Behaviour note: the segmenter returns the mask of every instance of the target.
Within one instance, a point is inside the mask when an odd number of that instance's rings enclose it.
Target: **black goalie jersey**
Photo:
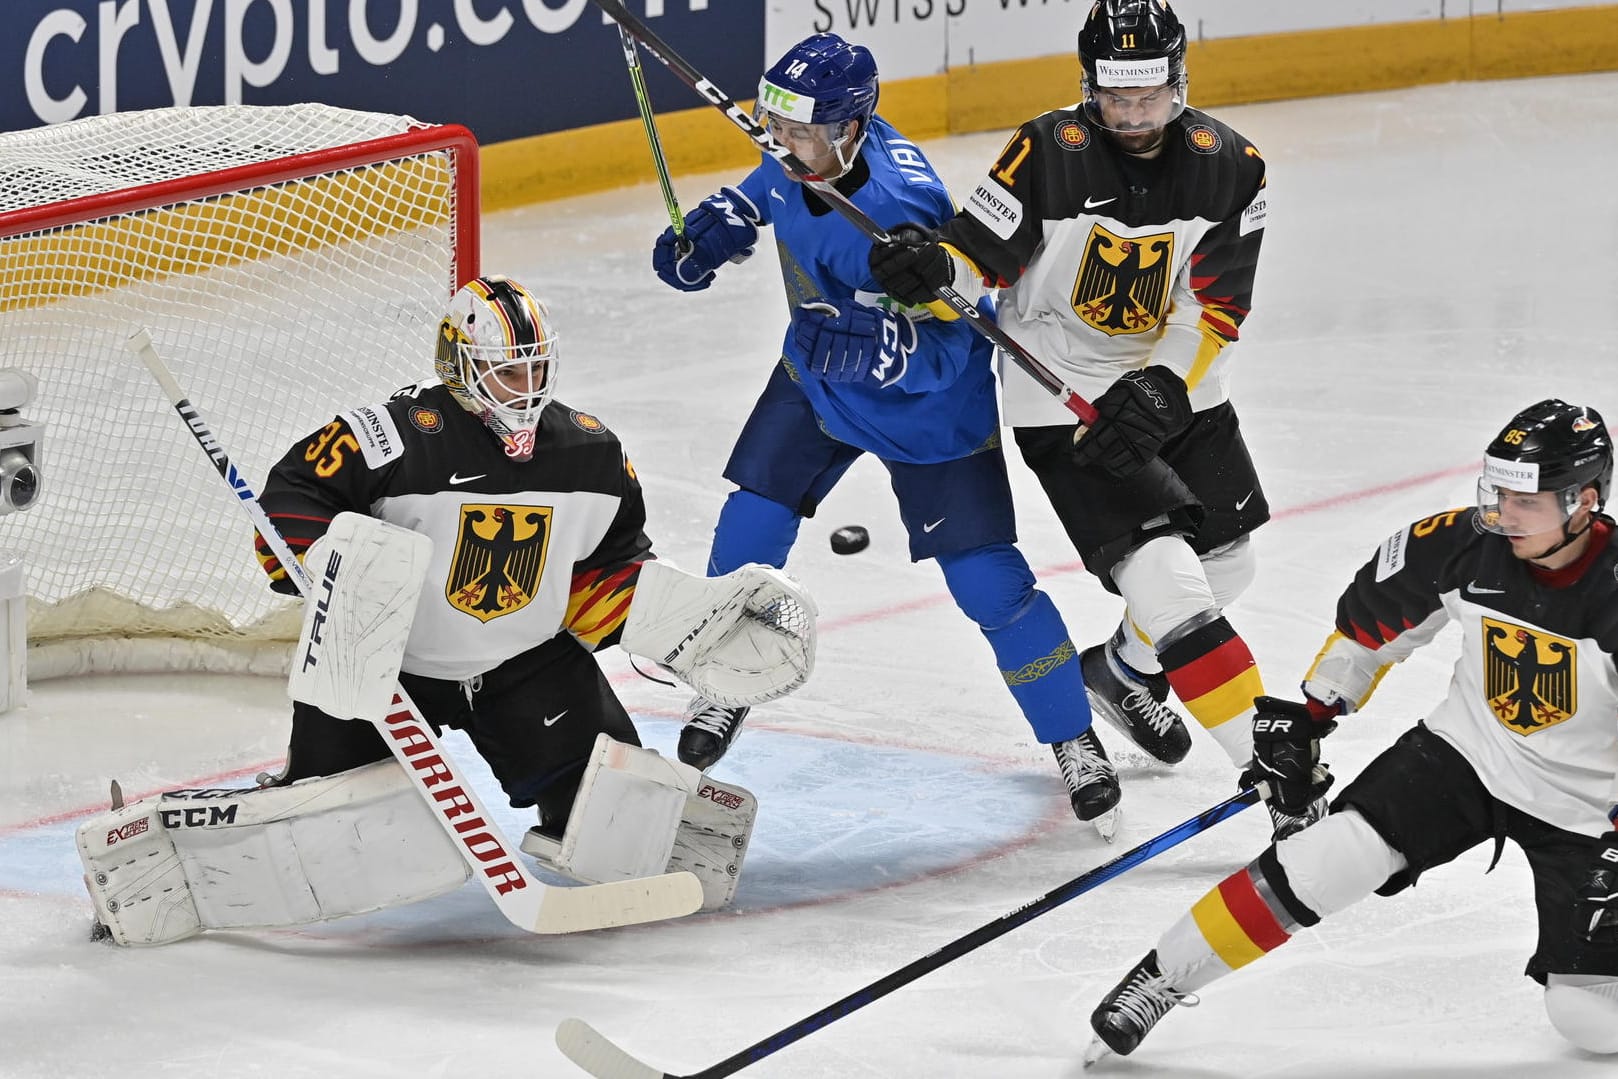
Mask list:
[[[365,513],[427,535],[434,541],[433,557],[408,642],[403,669],[417,676],[461,680],[480,674],[566,630],[592,649],[617,641],[642,561],[651,557],[641,487],[616,437],[597,419],[553,400],[542,415],[532,459],[518,463],[507,457],[482,423],[459,406],[442,385],[427,383],[401,391],[383,405],[362,407],[341,414],[286,454],[271,471],[260,502],[299,556],[341,510]],[[259,539],[259,556],[278,591],[293,591],[283,568]]]
[[[1596,518],[1590,548],[1576,564],[1553,572],[1537,570],[1513,556],[1508,540],[1477,527],[1475,509],[1458,509],[1421,520],[1386,540],[1339,600],[1336,630],[1314,663],[1303,687],[1315,699],[1361,705],[1386,666],[1403,659],[1452,621],[1460,626],[1462,649],[1446,699],[1426,719],[1427,726],[1459,749],[1494,796],[1560,828],[1598,835],[1611,828],[1606,815],[1618,798],[1618,557],[1610,519]]]
[[[971,260],[991,287],[1000,286],[999,323],[1078,393],[1093,400],[1121,374],[1154,363],[1170,366],[1186,380],[1194,409],[1210,408],[1228,398],[1228,351],[1250,306],[1267,202],[1264,160],[1244,137],[1206,114],[1189,108],[1166,128],[1163,153],[1148,161],[1120,152],[1075,106],[1043,114],[1021,126],[940,237]],[[1008,363],[1002,368],[1005,419],[1014,427],[1072,423],[1072,414],[1031,377]]]

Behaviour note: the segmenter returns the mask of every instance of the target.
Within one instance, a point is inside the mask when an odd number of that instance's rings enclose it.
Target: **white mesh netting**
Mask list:
[[[68,670],[142,667],[279,665],[298,628],[295,606],[270,592],[252,554],[252,526],[125,341],[143,325],[229,455],[257,490],[274,460],[340,409],[381,400],[396,387],[430,375],[435,328],[450,294],[477,267],[457,263],[457,238],[477,229],[476,198],[457,193],[457,176],[475,152],[460,129],[435,129],[404,118],[303,104],[289,107],[224,106],[110,115],[0,136],[0,367],[22,367],[39,378],[40,394],[22,415],[45,423],[40,505],[0,519],[0,550],[23,554],[28,579],[30,662],[35,677]],[[322,157],[314,171],[289,168],[289,157],[356,146]],[[43,204],[83,198],[66,219]],[[253,167],[246,179],[233,173],[221,194],[219,171]]]

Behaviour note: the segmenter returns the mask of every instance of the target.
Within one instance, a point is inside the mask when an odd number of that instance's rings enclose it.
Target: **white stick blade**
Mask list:
[[[665,920],[697,912],[703,901],[702,886],[694,874],[683,872],[577,887],[547,887],[532,931],[544,934],[561,934]]]
[[[555,1034],[555,1041],[559,1049],[580,1068],[598,1079],[665,1079],[665,1074],[641,1062],[618,1047],[582,1020],[570,1018],[562,1021]]]

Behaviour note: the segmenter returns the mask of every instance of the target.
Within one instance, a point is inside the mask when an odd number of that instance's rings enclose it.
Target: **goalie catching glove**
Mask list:
[[[816,607],[804,587],[780,570],[754,563],[717,578],[696,577],[657,561],[643,562],[620,642],[625,651],[653,660],[673,673],[708,700],[731,707],[758,704],[785,695],[804,683],[813,669]]]

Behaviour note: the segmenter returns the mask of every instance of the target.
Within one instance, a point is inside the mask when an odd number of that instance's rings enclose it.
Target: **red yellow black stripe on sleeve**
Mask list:
[[[308,547],[329,528],[331,521],[330,517],[288,514],[272,514],[271,519],[294,554],[301,560]],[[282,563],[261,535],[255,532],[254,541],[256,557],[261,567],[273,584],[288,582],[289,577]]]
[[[641,563],[636,562],[622,567],[591,570],[576,574],[572,579],[565,626],[575,637],[595,650],[615,643],[620,636],[631,605]]]

